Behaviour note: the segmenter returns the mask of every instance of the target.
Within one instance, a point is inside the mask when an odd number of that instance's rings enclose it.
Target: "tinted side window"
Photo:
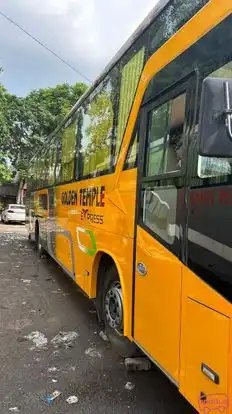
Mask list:
[[[120,96],[119,107],[118,124],[116,140],[115,157],[115,163],[116,163],[120,147],[132,106],[140,78],[141,73],[144,65],[145,49],[143,46],[137,53],[133,55],[127,63],[122,67],[120,81]]]
[[[44,210],[47,210],[48,208],[48,199],[47,194],[39,194],[39,207]]]
[[[150,104],[144,108],[144,123],[142,127],[146,136],[145,147],[145,155],[143,171],[143,176],[141,180],[140,200],[140,223],[155,237],[170,250],[174,253],[179,256],[181,247],[179,232],[179,228],[183,218],[182,208],[178,204],[178,192],[183,186],[183,171],[182,167],[184,164],[183,150],[186,146],[184,130],[185,131],[186,96],[191,84],[191,79],[189,83],[181,84],[175,88],[167,98],[166,102],[158,101],[154,104]]]
[[[124,171],[125,169],[129,169],[137,167],[138,157],[138,150],[139,146],[138,137],[138,130],[137,128],[135,132],[133,135],[128,151],[124,167]]]
[[[150,29],[150,36],[149,53],[152,54],[164,43],[174,34],[178,31],[181,26],[182,26],[204,6],[210,0],[194,0],[190,1],[182,0],[173,0],[166,6],[162,12],[154,22]]]
[[[94,176],[101,172],[109,170],[112,164],[112,147],[115,141],[115,103],[117,90],[115,83],[114,74],[112,73],[90,96],[84,104],[81,109],[80,119],[78,131],[79,142],[78,147],[78,169],[80,177]]]
[[[46,176],[48,185],[53,185],[55,181],[55,172],[56,154],[57,152],[56,145],[53,143],[52,142],[50,148],[48,148],[47,157],[47,164],[46,168],[47,172]]]
[[[148,142],[146,162],[146,176],[150,176],[163,174],[180,170],[181,169],[182,159],[183,135],[185,115],[185,105],[186,95],[183,94],[167,102],[151,111],[148,116]]]
[[[55,169],[55,182],[58,183],[62,181],[61,169],[62,161],[62,130],[59,130],[55,139],[56,143],[56,152]]]
[[[66,182],[71,181],[74,177],[75,156],[76,148],[76,144],[77,122],[77,114],[74,114],[67,122],[63,130],[61,141],[61,173],[60,182]]]

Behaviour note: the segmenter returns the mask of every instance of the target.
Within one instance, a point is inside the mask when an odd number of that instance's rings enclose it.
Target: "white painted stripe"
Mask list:
[[[212,253],[230,262],[232,262],[232,248],[207,236],[199,232],[189,228],[188,233],[188,240],[197,245],[201,247],[206,249]],[[180,231],[179,226],[178,226],[174,224],[168,226],[168,228],[167,232],[170,238],[171,237],[175,237],[179,239],[180,237]]]
[[[232,248],[213,239],[207,236],[192,229],[188,229],[188,240],[204,248],[222,258],[230,262],[232,262]]]

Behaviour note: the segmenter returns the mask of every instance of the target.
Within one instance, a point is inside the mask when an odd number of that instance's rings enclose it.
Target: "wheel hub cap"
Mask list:
[[[105,299],[105,312],[107,321],[110,327],[116,330],[121,333],[122,333],[123,329],[123,309],[122,292],[121,287],[119,282],[115,282],[111,287],[107,293]]]

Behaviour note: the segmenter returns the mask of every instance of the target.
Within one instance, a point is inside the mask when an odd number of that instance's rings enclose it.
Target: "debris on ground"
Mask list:
[[[56,372],[57,370],[57,368],[55,367],[49,367],[48,370],[48,372]]]
[[[9,410],[11,412],[19,412],[19,411],[18,407],[10,407]]]
[[[66,400],[68,404],[74,404],[78,402],[78,397],[76,396],[71,396],[66,399]]]
[[[85,350],[85,355],[87,355],[94,358],[100,358],[102,357],[101,353],[94,348],[92,347],[89,348]]]
[[[55,379],[52,379],[53,384],[54,383],[57,383],[59,381]]]
[[[29,338],[23,337],[17,337],[17,341],[20,342],[26,342],[28,339]]]
[[[19,279],[25,284],[29,284],[27,285],[31,284],[31,280],[29,279]]]
[[[152,366],[152,362],[146,357],[138,357],[136,358],[127,358],[124,360],[124,364],[128,372],[129,371],[147,371],[151,370]]]
[[[109,339],[106,333],[107,332],[101,331],[100,330],[99,335],[103,341],[109,342]]]
[[[124,387],[126,390],[132,391],[135,387],[135,385],[131,382],[127,382]]]
[[[59,355],[59,351],[57,350],[55,351],[53,351],[52,355],[53,357],[57,357]]]
[[[52,393],[45,396],[45,400],[48,404],[52,404],[55,399],[61,395],[61,392],[56,390],[57,391],[52,392]]]
[[[0,305],[0,308],[5,310],[8,309],[9,309],[9,307],[5,305],[1,304],[3,305]]]
[[[67,347],[71,347],[72,346],[74,341],[79,337],[79,334],[77,332],[73,331],[68,332],[64,332],[60,331],[51,341],[51,343],[56,346],[61,346],[63,345]]]
[[[28,335],[24,337],[25,339],[30,340],[33,342],[36,348],[42,348],[46,346],[48,342],[48,341],[44,334],[38,331],[33,331]],[[30,349],[33,350],[33,348]]]

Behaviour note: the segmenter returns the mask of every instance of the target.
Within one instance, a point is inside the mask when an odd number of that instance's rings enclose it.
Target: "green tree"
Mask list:
[[[88,87],[82,83],[78,83],[73,86],[67,84],[59,85],[53,88],[46,88],[31,91],[24,99],[11,94],[0,84],[0,147],[2,151],[4,160],[9,159],[13,169],[18,172],[20,182],[19,186],[20,192],[24,181],[27,175],[28,164],[33,155],[41,148],[47,137],[58,125],[67,113]],[[4,172],[7,165],[0,159],[0,166]],[[5,172],[2,176],[2,180],[8,179],[8,176]],[[18,202],[23,202],[18,194]]]
[[[9,125],[8,125],[6,116],[7,112],[7,98],[8,94],[6,89],[0,84],[0,146],[1,150],[0,155],[0,184],[11,179],[12,175],[12,170],[9,166],[8,162],[7,161],[7,154],[8,153],[4,152],[6,149],[6,144],[10,136],[9,133]],[[0,73],[2,72],[2,68],[0,66]]]
[[[10,180],[12,177],[12,170],[8,164],[7,161],[7,157],[2,153],[0,153],[0,185],[5,182]]]
[[[52,87],[41,89],[37,89],[30,92],[26,99],[30,105],[34,106],[38,105],[40,106],[50,113],[53,118],[53,121],[49,121],[49,125],[51,130],[50,132],[57,126],[75,103],[87,89],[86,85],[82,83],[77,83],[72,86],[66,83],[59,85]]]

